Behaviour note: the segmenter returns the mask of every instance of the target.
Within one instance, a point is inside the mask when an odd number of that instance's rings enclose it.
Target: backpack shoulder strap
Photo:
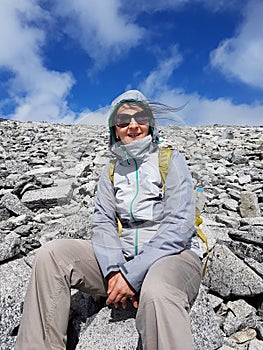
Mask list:
[[[109,177],[112,184],[114,184],[114,175],[115,167],[117,159],[115,158],[114,158],[110,160],[109,169],[108,168],[109,173]],[[122,224],[118,216],[116,216],[117,223],[118,229],[118,234],[120,238],[122,235]]]
[[[170,164],[170,162],[173,150],[169,148],[164,147],[159,149],[158,160],[159,158],[159,169],[161,177],[162,183],[162,189],[164,192],[164,187]]]
[[[110,160],[109,169],[109,177],[111,182],[114,183],[114,175],[115,167],[117,159],[115,158],[114,158]]]

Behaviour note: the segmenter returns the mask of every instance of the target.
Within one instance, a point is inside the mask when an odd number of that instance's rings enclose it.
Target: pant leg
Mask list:
[[[68,319],[70,308],[70,300],[71,296],[70,289],[73,287],[91,294],[106,294],[106,289],[105,282],[97,262],[90,242],[82,240],[65,239],[51,241],[39,249],[35,259],[24,305],[24,309],[15,347],[16,350],[59,350],[66,349]]]
[[[142,285],[139,306],[136,321],[137,328],[141,336],[144,350],[193,350],[189,313],[190,305],[196,296],[200,285],[202,272],[202,263],[196,254],[189,250],[182,251],[182,253],[162,258],[152,265],[147,274]]]

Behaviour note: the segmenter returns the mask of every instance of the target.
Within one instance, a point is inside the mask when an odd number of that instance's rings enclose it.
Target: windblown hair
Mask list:
[[[179,107],[175,107],[164,104],[159,102],[151,101],[148,104],[153,114],[160,125],[159,121],[163,121],[174,124],[185,124],[183,120],[178,116],[176,114],[177,112],[182,110],[188,103],[188,102],[183,105]]]
[[[157,128],[157,120],[160,125],[159,121],[163,121],[167,124],[168,121],[169,125],[174,124],[180,125],[185,123],[180,118],[174,114],[179,111],[185,107],[185,105],[179,107],[175,107],[164,104],[158,102],[140,101],[134,100],[130,100],[122,100],[117,103],[111,113],[109,119],[110,138],[109,143],[111,145],[118,141],[115,135],[115,127],[116,129],[115,117],[121,105],[125,103],[131,107],[136,106],[140,106],[144,110],[148,112],[151,117],[150,125],[149,130],[149,134],[151,134],[154,142],[159,143],[159,136]]]

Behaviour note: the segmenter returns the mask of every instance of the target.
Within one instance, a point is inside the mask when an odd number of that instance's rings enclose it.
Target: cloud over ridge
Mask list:
[[[87,106],[74,110],[74,104],[70,103],[71,92],[78,83],[78,79],[70,69],[58,69],[48,65],[47,48],[50,44],[69,39],[74,42],[75,48],[82,49],[86,56],[86,62],[82,69],[86,79],[103,71],[114,62],[124,61],[129,58],[129,54],[140,47],[147,46],[148,52],[159,44],[150,42],[152,28],[139,19],[143,12],[150,14],[157,11],[181,11],[186,6],[190,4],[190,0],[161,0],[145,1],[131,0],[128,5],[125,0],[79,0],[49,1],[43,2],[39,0],[1,0],[0,5],[0,74],[5,77],[1,83],[4,95],[0,103],[0,112],[10,118],[24,121],[29,120],[46,120],[52,122],[72,123],[84,120],[101,124],[106,122],[107,115],[105,107],[94,112]],[[184,64],[185,56],[176,36],[167,49],[151,68],[145,72],[134,88],[140,88],[149,98],[175,106],[182,105],[188,102],[187,107],[180,112],[180,116],[188,123],[204,124],[221,122],[225,123],[229,121],[229,115],[234,116],[233,122],[245,124],[262,124],[261,119],[263,106],[261,102],[235,104],[230,97],[207,98],[198,92],[188,93],[178,79],[176,85],[170,83],[171,77],[176,75],[179,68]],[[225,39],[211,52],[207,59],[213,69],[220,71],[227,80],[235,78],[239,82],[250,87],[263,88],[263,34],[263,3],[259,0],[245,0],[243,8],[243,19],[233,36]],[[201,5],[211,12],[221,11],[238,6],[239,2],[235,0],[229,1],[212,2],[208,0],[195,0],[194,4]],[[128,80],[123,87],[131,85]],[[133,7],[133,11],[127,11]]]

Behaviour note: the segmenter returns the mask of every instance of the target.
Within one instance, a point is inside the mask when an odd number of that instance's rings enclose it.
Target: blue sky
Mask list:
[[[240,125],[263,125],[263,0],[257,0],[148,0],[0,0],[0,116],[11,119],[72,123],[102,124],[106,123],[110,103],[119,94],[128,89],[139,89],[152,101],[156,101],[176,107],[187,104],[182,110],[171,116],[181,125],[235,124]]]

